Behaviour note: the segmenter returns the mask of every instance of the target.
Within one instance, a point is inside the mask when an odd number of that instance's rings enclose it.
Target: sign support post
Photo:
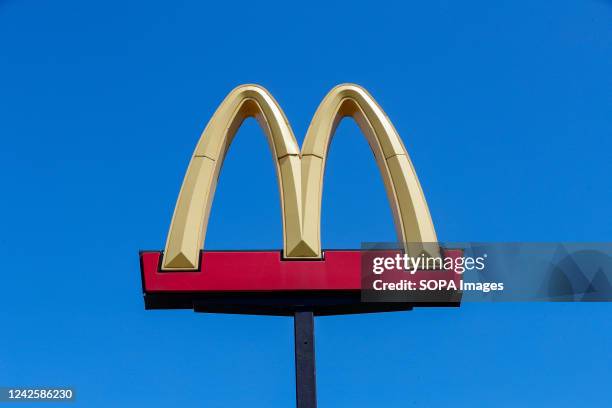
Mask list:
[[[316,408],[316,374],[315,361],[314,338],[314,316],[312,311],[295,311],[294,316],[295,362],[296,378],[296,404],[297,408]]]

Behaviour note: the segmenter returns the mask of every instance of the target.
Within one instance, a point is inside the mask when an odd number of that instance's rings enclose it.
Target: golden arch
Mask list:
[[[213,115],[201,136],[188,167],[179,195],[167,238],[162,269],[167,270],[198,269],[199,251],[203,246],[211,206],[219,173],[228,148],[241,124],[247,117],[256,117],[266,136],[274,158],[281,197],[283,227],[284,255],[288,258],[320,258],[322,254],[320,236],[320,213],[324,170],[329,146],[339,121],[346,116],[353,117],[366,137],[377,161],[391,205],[398,238],[403,243],[435,243],[437,239],[425,197],[408,154],[397,132],[384,112],[365,89],[353,84],[343,84],[332,89],[321,102],[309,126],[301,152],[288,122],[281,108],[267,90],[257,85],[242,85],[230,92]]]

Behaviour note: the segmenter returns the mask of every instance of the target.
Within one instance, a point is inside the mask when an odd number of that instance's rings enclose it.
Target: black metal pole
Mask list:
[[[316,408],[316,378],[315,361],[314,338],[314,316],[312,311],[301,311],[294,314],[295,354],[296,386],[296,404],[297,408]]]

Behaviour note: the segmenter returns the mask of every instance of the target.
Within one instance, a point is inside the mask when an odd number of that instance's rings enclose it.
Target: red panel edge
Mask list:
[[[323,260],[283,260],[280,251],[202,251],[199,271],[160,271],[162,251],[142,251],[140,255],[143,284],[143,291],[147,293],[172,292],[200,292],[207,293],[301,291],[361,291],[361,272],[362,250],[325,250]],[[444,256],[454,258],[462,256],[462,249],[444,249]],[[440,271],[440,278],[452,274],[451,278],[457,282],[461,279],[461,275],[451,271]],[[414,275],[410,275],[409,279],[417,281],[432,271],[417,271]]]

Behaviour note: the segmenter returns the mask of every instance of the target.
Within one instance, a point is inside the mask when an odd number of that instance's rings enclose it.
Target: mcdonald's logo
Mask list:
[[[391,205],[399,242],[438,242],[425,197],[405,146],[386,114],[365,89],[353,84],[343,84],[335,87],[327,94],[319,106],[310,124],[301,151],[281,107],[267,90],[257,85],[242,85],[231,91],[218,108],[205,128],[192,156],[178,199],[167,238],[162,270],[192,270],[198,268],[199,254],[204,242],[209,215],[219,173],[229,146],[242,123],[248,117],[256,118],[267,137],[275,163],[281,197],[284,245],[284,257],[288,259],[321,258],[320,213],[323,185],[323,176],[330,143],[337,126],[342,118],[349,116],[354,118],[370,145],[381,173]]]
[[[301,149],[280,106],[268,91],[258,85],[242,85],[231,91],[221,103],[203,131],[188,166],[173,215],[164,251],[141,251],[140,258],[146,308],[193,308],[200,311],[265,314],[291,314],[294,309],[306,305],[320,314],[352,313],[365,311],[402,310],[412,307],[406,304],[389,306],[365,305],[360,302],[362,250],[321,250],[320,215],[325,165],[331,140],[340,121],[347,116],[356,121],[372,150],[383,180],[390,203],[399,242],[405,243],[403,252],[414,252],[415,248],[432,256],[438,255],[437,238],[424,194],[407,151],[396,130],[382,109],[365,89],[352,83],[335,86],[322,100],[311,121]],[[228,149],[241,124],[248,117],[256,118],[267,137],[275,165],[281,199],[283,234],[283,251],[207,251],[203,249],[209,215],[219,174]],[[444,250],[446,256],[460,256],[457,252]]]

